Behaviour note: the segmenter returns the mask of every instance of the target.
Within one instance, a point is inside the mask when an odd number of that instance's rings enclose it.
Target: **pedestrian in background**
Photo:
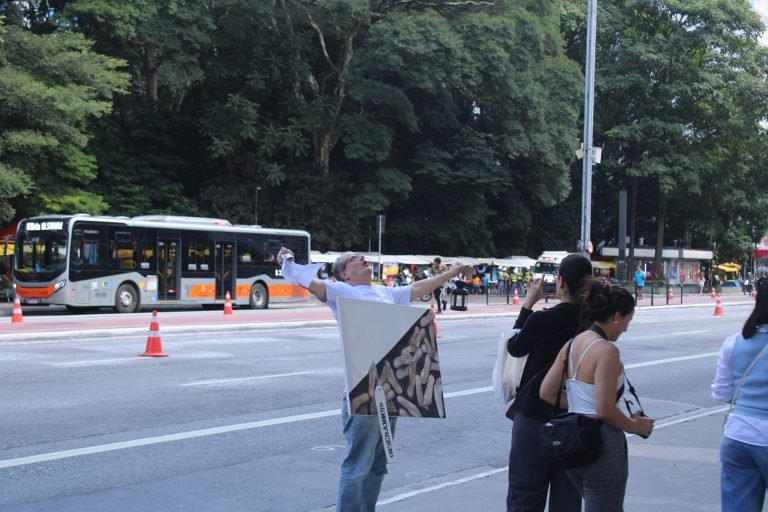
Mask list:
[[[590,327],[561,349],[554,363],[549,370],[541,386],[541,398],[554,405],[560,394],[570,412],[586,415],[602,421],[600,429],[602,451],[597,461],[586,466],[567,470],[568,477],[572,480],[583,498],[586,512],[622,512],[628,475],[628,459],[625,432],[648,437],[652,432],[654,420],[645,416],[643,411],[637,411],[628,418],[617,405],[624,392],[624,367],[615,343],[621,334],[626,331],[634,313],[635,301],[630,292],[620,286],[604,284],[595,280],[586,288],[583,315],[591,321]],[[568,366],[565,394],[561,389],[564,361],[568,350]]]
[[[542,512],[545,508],[549,491],[549,510],[559,512],[576,512],[581,510],[581,497],[577,489],[562,469],[541,454],[539,447],[539,432],[542,425],[556,413],[562,413],[566,410],[555,411],[553,406],[540,398],[539,394],[541,383],[561,348],[581,330],[582,291],[592,279],[592,268],[590,260],[580,254],[570,254],[563,259],[559,266],[556,281],[556,290],[560,303],[549,309],[533,312],[533,307],[543,296],[541,278],[532,281],[514,326],[518,330],[507,342],[508,353],[514,357],[528,356],[521,380],[520,389],[507,415],[513,417],[512,438],[509,459],[507,512]]]
[[[643,291],[645,283],[645,274],[642,269],[639,264],[635,272],[634,277],[636,287],[637,299],[642,301],[643,297]]]
[[[282,273],[286,279],[307,289],[322,302],[326,303],[338,322],[337,297],[346,297],[377,302],[405,305],[438,287],[462,271],[462,266],[458,263],[449,271],[437,276],[414,282],[411,286],[391,287],[372,284],[372,269],[361,253],[345,252],[334,263],[331,270],[337,281],[325,281],[315,278],[317,267],[313,265],[298,265],[292,261],[293,253],[283,246],[278,253],[278,261],[282,262]],[[346,391],[342,401],[341,412],[343,431],[346,440],[347,450],[341,468],[336,508],[337,512],[361,512],[374,510],[387,469],[386,457],[377,416],[349,415]],[[392,421],[392,432],[394,436],[395,421]]]
[[[447,270],[446,266],[442,265],[440,256],[433,259],[433,263],[431,266],[432,276],[438,276],[443,273]],[[433,290],[433,295],[435,299],[437,307],[437,313],[441,313],[444,308],[441,305],[442,286],[439,286]]]
[[[768,277],[757,280],[757,294],[755,306],[740,332],[725,339],[719,352],[715,377],[711,389],[713,398],[721,402],[732,404],[732,411],[728,416],[723,431],[720,450],[721,470],[721,503],[723,512],[759,512],[763,510],[768,482],[768,371],[768,290]]]

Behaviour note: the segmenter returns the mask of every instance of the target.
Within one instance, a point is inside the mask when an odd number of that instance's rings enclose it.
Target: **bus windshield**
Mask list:
[[[65,230],[49,230],[31,231],[27,230],[25,225],[21,225],[18,231],[14,264],[14,270],[16,274],[30,280],[49,280],[64,271],[66,264],[67,235]]]
[[[557,272],[559,265],[554,263],[546,262],[536,262],[533,271],[534,274],[548,274],[553,275]]]

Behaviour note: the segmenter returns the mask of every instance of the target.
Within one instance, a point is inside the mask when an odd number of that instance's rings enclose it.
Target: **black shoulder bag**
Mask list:
[[[602,442],[600,433],[601,421],[582,414],[572,413],[565,413],[553,417],[541,427],[539,439],[541,448],[544,455],[552,459],[563,468],[570,469],[587,466],[597,461],[601,454]],[[569,357],[573,339],[569,343],[565,353],[561,383],[555,404],[556,410],[560,410],[561,393],[565,386]]]

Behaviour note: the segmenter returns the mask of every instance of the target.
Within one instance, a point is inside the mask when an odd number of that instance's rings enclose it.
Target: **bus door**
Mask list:
[[[179,283],[180,275],[178,271],[180,241],[176,239],[158,239],[158,300],[178,300]]]
[[[235,301],[236,295],[236,277],[234,269],[236,242],[225,242],[217,241],[215,244],[215,273],[216,299],[224,299],[227,291],[229,291],[231,300]]]

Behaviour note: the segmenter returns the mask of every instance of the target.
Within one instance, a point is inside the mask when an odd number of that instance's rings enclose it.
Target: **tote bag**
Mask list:
[[[516,334],[521,329],[515,329],[510,333],[502,332],[499,339],[497,357],[492,374],[492,383],[494,392],[494,396],[508,407],[510,403],[517,395],[525,366],[528,356],[518,357],[510,356],[507,349],[507,340],[512,336]]]

